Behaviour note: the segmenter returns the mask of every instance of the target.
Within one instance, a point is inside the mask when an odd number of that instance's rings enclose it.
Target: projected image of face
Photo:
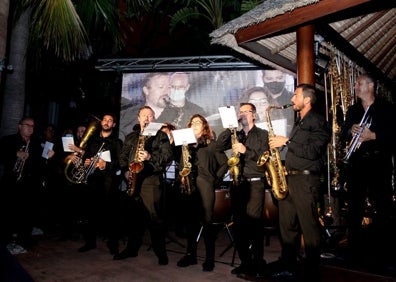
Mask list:
[[[189,88],[190,87],[188,75],[185,73],[180,72],[176,72],[170,76],[170,92],[169,96],[171,104],[177,107],[183,107],[185,103],[185,99],[186,99],[185,95]]]
[[[154,108],[165,108],[167,104],[169,97],[169,76],[165,73],[163,74],[159,74],[152,77],[146,86],[143,87],[143,92],[145,96],[146,101],[146,105],[150,106]]]
[[[269,105],[269,101],[266,93],[262,91],[255,91],[251,93],[249,97],[248,102],[254,104],[256,107],[258,116],[258,120],[265,120],[265,111],[266,109]]]

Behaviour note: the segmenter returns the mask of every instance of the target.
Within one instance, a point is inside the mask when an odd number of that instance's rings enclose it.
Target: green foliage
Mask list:
[[[29,39],[31,44],[30,48],[36,47],[40,51],[40,45],[46,49],[51,50],[59,57],[66,61],[73,61],[80,58],[85,58],[91,55],[91,50],[88,44],[88,37],[84,27],[77,13],[73,4],[70,0],[47,0],[43,1],[31,1],[31,19]],[[27,4],[28,1],[23,1]]]
[[[243,0],[241,4],[241,14],[245,13],[251,10],[257,6],[258,5],[264,2],[266,0]]]

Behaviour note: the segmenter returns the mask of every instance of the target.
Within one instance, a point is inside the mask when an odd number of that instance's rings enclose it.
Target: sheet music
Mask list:
[[[147,136],[155,136],[160,129],[163,125],[163,123],[157,123],[151,122],[153,123],[149,123],[144,129],[142,135]]]
[[[219,107],[219,111],[222,122],[223,128],[237,128],[238,126],[238,121],[236,112],[234,106],[226,106],[222,107]]]
[[[177,146],[185,144],[193,144],[197,142],[194,132],[192,128],[185,128],[187,129],[183,129],[173,130],[172,132],[175,144],[175,146]]]

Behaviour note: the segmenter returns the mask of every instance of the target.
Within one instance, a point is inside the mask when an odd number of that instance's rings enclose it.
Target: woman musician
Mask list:
[[[176,263],[180,267],[186,267],[197,264],[197,236],[202,225],[203,238],[206,250],[206,257],[202,266],[204,271],[212,271],[214,267],[216,231],[215,227],[212,223],[215,199],[215,188],[218,179],[222,179],[227,169],[227,156],[222,152],[216,152],[216,147],[213,133],[206,119],[198,114],[194,114],[189,120],[187,127],[192,129],[197,140],[196,144],[183,145],[176,147],[181,149],[179,152],[179,156],[175,156],[176,161],[180,159],[179,168],[179,181],[180,189],[184,195],[182,199],[185,210],[182,212],[189,215],[185,223],[187,235],[187,253]]]

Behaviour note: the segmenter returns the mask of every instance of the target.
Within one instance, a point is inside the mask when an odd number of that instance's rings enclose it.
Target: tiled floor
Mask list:
[[[220,255],[228,247],[230,242],[225,229],[220,232],[216,245],[217,249],[216,265],[213,272],[203,272],[201,265],[204,259],[204,249],[202,239],[199,244],[198,255],[198,264],[185,268],[180,268],[176,266],[177,261],[183,256],[185,249],[183,248],[184,240],[170,233],[168,246],[169,266],[158,266],[156,257],[149,247],[149,242],[146,238],[137,258],[131,258],[121,261],[114,261],[108,252],[104,240],[99,239],[97,248],[86,253],[78,253],[77,249],[84,243],[78,236],[73,240],[60,240],[56,234],[41,236],[37,245],[25,254],[15,255],[19,262],[33,278],[36,282],[100,281],[212,281],[273,281],[268,278],[238,277],[230,273],[233,267],[231,263],[233,259],[233,248]],[[342,282],[346,281],[351,282],[395,282],[396,278],[390,275],[374,274],[358,268],[351,269],[342,264],[342,260],[337,261],[323,260],[321,271],[323,278],[322,282],[333,281]],[[277,260],[280,254],[280,246],[277,236],[270,236],[270,244],[265,247],[265,258],[267,262],[272,262]],[[235,267],[239,264],[238,256],[235,256]]]

